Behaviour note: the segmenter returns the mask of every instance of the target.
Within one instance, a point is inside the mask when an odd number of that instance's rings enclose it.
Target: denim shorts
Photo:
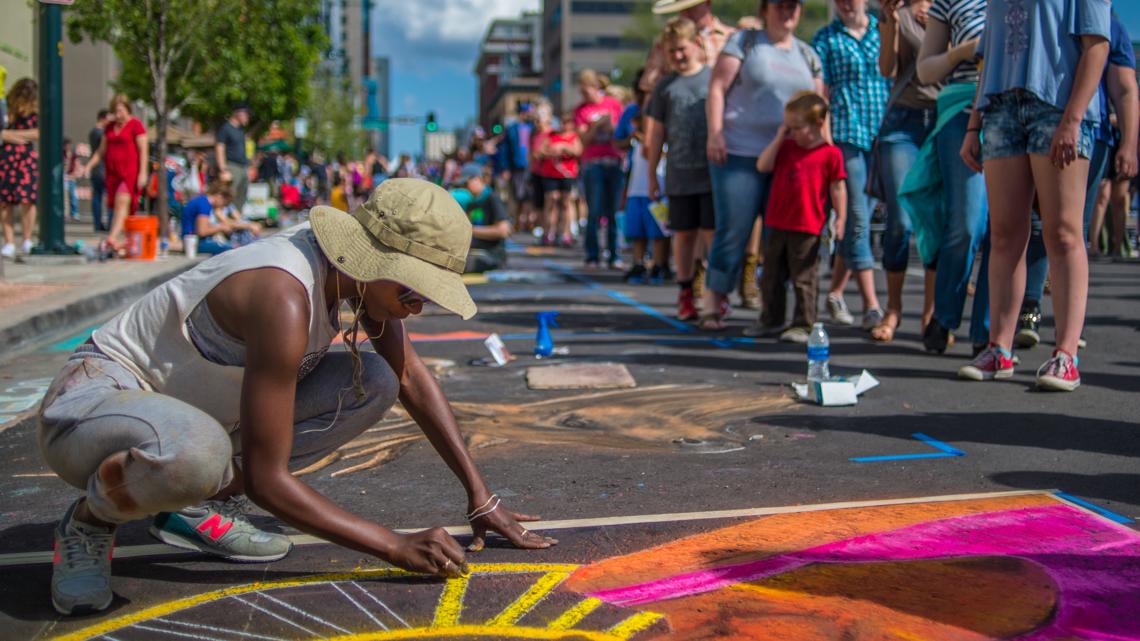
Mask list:
[[[1063,110],[1042,100],[1033,94],[1022,89],[1015,89],[991,97],[989,103],[983,110],[983,125],[982,148],[983,160],[1029,155],[1049,155],[1053,138],[1063,116]],[[1094,125],[1086,120],[1081,123],[1077,154],[1082,158],[1091,158],[1094,140]]]

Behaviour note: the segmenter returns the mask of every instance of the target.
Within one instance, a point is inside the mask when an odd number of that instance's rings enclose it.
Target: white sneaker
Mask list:
[[[16,252],[15,245],[11,243],[8,243],[3,245],[2,249],[0,249],[0,256],[3,256],[5,258],[14,259]]]
[[[34,245],[34,244],[31,240],[27,240],[22,243],[22,253],[29,254]]]
[[[827,297],[827,307],[832,321],[837,324],[851,326],[854,322],[854,317],[850,312],[842,296],[838,296],[829,294]]]

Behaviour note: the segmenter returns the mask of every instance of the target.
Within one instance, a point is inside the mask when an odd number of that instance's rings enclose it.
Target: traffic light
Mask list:
[[[438,130],[438,124],[436,120],[435,112],[428,112],[426,118],[425,127],[425,131],[430,132],[434,132]]]

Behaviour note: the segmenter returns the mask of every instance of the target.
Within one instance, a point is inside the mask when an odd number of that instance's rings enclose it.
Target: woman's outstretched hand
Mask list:
[[[473,533],[473,538],[467,549],[471,551],[481,551],[485,546],[486,533],[495,532],[510,541],[515,547],[525,549],[544,549],[558,543],[557,539],[532,532],[520,523],[538,521],[542,517],[513,512],[501,505],[500,499],[493,495],[488,503],[470,513],[468,517]]]

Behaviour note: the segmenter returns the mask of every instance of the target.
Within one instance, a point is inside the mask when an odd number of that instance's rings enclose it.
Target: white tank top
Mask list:
[[[337,332],[336,310],[328,307],[324,295],[328,264],[316,241],[309,224],[305,223],[242,248],[220,254],[153,290],[94,332],[93,341],[109,357],[132,372],[147,389],[179,399],[206,412],[231,432],[238,424],[244,367],[214,364],[203,357],[190,339],[186,324],[189,315],[221,281],[233,274],[247,270],[270,267],[289,273],[305,287],[310,303],[309,333],[305,356],[299,370],[301,376],[313,369],[327,351]]]

